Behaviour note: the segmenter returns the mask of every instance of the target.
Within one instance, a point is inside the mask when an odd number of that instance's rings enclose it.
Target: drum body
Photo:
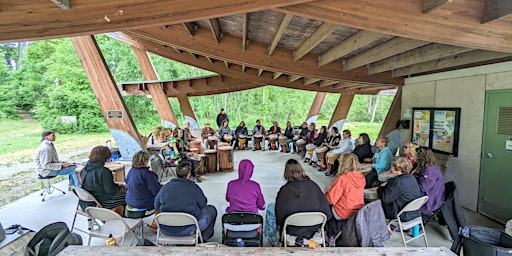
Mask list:
[[[318,163],[317,164],[322,167],[324,167],[325,163],[325,155],[328,150],[328,149],[325,145],[324,147],[316,148],[315,151],[317,155],[318,159]]]
[[[225,143],[231,144],[232,139],[233,139],[232,135],[228,134],[224,134],[223,138]]]
[[[377,191],[375,188],[371,188],[369,189],[364,189],[364,199],[365,203],[369,203],[375,201],[379,199]]]
[[[309,155],[310,158],[312,158],[313,153],[317,146],[316,146],[313,144],[307,144],[306,147],[306,151]]]
[[[299,139],[295,142],[297,149],[298,152],[303,158],[305,154],[304,150],[304,146],[306,143],[307,142],[303,139]]]
[[[281,146],[282,150],[281,151],[286,153],[288,151],[286,143],[286,141],[289,139],[285,136],[279,136],[279,142]]]
[[[218,148],[226,146],[229,146],[229,143],[224,142],[220,142],[219,144],[218,142]]]
[[[199,139],[194,140],[190,141],[190,149],[198,148],[196,149],[198,149],[198,153],[201,154],[203,153],[203,148],[201,144],[201,140]]]
[[[277,148],[277,138],[278,138],[276,134],[272,134],[268,136],[269,141],[271,150],[277,150],[278,146]]]
[[[253,138],[254,140],[254,146],[255,146],[254,150],[260,150],[262,149],[261,145],[262,139],[263,141],[263,136],[260,134],[256,134],[256,136],[255,134]]]
[[[215,149],[215,145],[217,144],[217,137],[213,136],[209,136],[208,139],[208,147],[206,148],[212,149],[210,150]]]
[[[243,134],[239,135],[238,140],[238,145],[240,150],[245,150],[245,145],[247,138],[246,139],[245,135],[241,135]]]
[[[205,150],[206,162],[206,168],[208,173],[216,173],[217,171],[217,150],[211,149],[213,150]]]
[[[335,154],[331,152],[327,152],[326,154],[327,164],[332,164],[330,165],[334,164],[335,160],[341,155],[339,154]]]
[[[220,172],[232,172],[234,169],[233,148],[234,147],[228,146],[222,146],[224,147],[219,147],[218,153],[219,161],[219,168]]]

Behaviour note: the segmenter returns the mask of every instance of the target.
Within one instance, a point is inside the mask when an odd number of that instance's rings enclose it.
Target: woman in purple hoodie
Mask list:
[[[265,201],[260,186],[257,182],[250,180],[253,174],[254,166],[250,160],[245,159],[240,162],[238,169],[239,178],[228,183],[226,194],[226,201],[230,203],[225,212],[251,212],[258,213],[258,210],[265,210]]]
[[[418,165],[417,170],[414,174],[416,177],[421,192],[421,196],[427,196],[430,198],[428,200],[420,209],[423,214],[428,214],[438,209],[442,204],[444,200],[445,196],[445,189],[444,178],[439,168],[436,164],[435,157],[431,149],[426,147],[419,147],[416,149],[417,155],[417,161]]]

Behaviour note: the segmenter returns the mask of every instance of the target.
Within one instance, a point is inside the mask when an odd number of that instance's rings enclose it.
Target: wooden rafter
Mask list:
[[[289,81],[290,83],[295,81],[301,78],[302,76],[292,74],[290,75],[289,76]]]
[[[424,41],[417,40],[397,37],[378,45],[370,49],[345,60],[344,63],[344,70],[350,70],[384,59],[425,45],[429,43]]]
[[[222,37],[222,33],[219,22],[217,18],[213,18],[215,19],[208,19],[208,23],[210,26],[211,31],[217,44],[221,44],[220,43]]]
[[[224,61],[225,66],[228,70],[231,65],[231,63],[227,61]]]
[[[318,0],[312,2],[278,8],[279,11],[315,20],[337,24],[359,29],[379,32],[385,34],[439,43],[448,44],[471,48],[512,53],[512,44],[510,40],[512,33],[511,27],[512,21],[508,19],[500,19],[488,24],[483,28],[480,22],[484,1],[456,1],[444,7],[445,11],[432,13],[428,15],[422,15],[423,5],[415,1],[400,1],[398,5],[396,1],[382,0],[344,0],[342,4],[333,0]]]
[[[264,70],[265,69],[258,69],[258,76],[261,76]]]
[[[185,22],[187,23],[183,23],[183,24],[185,28],[189,33],[191,37],[194,37],[196,31],[198,27],[196,23],[195,25],[195,22]]]
[[[244,17],[243,22],[242,40],[242,47],[243,51],[245,51],[247,46],[249,43],[248,37],[249,25],[249,13],[244,13],[243,16]]]
[[[277,30],[269,47],[268,48],[268,56],[270,56],[272,55],[280,40],[286,28],[290,22],[293,17],[294,16],[290,14],[286,14],[280,24],[278,29]]]
[[[512,1],[508,0],[484,0],[484,7],[483,16],[481,20],[481,23],[487,23],[508,15],[512,14]]]
[[[275,79],[279,78],[282,74],[281,72],[274,72],[273,77]]]
[[[386,59],[371,64],[369,70],[369,74],[373,74],[403,67],[440,58],[462,53],[474,50],[463,47],[447,45],[437,44],[430,44]]]
[[[447,4],[452,2],[452,0],[425,0],[424,2],[423,9],[423,13],[426,14],[430,13],[439,8]]]
[[[320,67],[332,62],[368,44],[380,39],[385,35],[380,33],[368,31],[359,31],[328,51],[318,57],[318,66]]]
[[[305,78],[304,79],[304,85],[309,85],[319,81],[321,80],[317,78],[313,78],[307,77]]]
[[[246,65],[252,67],[259,67],[271,72],[281,72],[287,74],[293,74],[300,75],[304,77],[316,77],[320,79],[335,80],[344,80],[355,81],[363,83],[394,84],[400,85],[403,84],[403,79],[395,78],[391,78],[391,72],[374,75],[369,76],[366,68],[362,68],[354,69],[348,72],[341,72],[341,66],[337,63],[329,63],[319,69],[316,55],[308,54],[301,59],[300,65],[294,65],[292,59],[292,50],[277,47],[275,51],[280,53],[269,57],[266,55],[266,45],[255,41],[251,43],[251,47],[244,52],[240,47],[240,37],[227,34],[223,36],[222,45],[212,44],[210,39],[207,35],[207,28],[200,27],[194,38],[190,38],[185,30],[182,26],[172,26],[166,30],[159,28],[150,28],[126,31],[127,33],[132,34],[138,37],[146,38],[162,45],[167,45],[171,47],[175,47],[202,55],[220,60],[225,60],[238,65]]]
[[[481,62],[490,60],[503,58],[512,57],[512,53],[506,53],[489,51],[481,50],[475,50],[439,59],[429,61],[396,69],[393,74],[396,76],[406,76],[411,74],[415,74],[438,70],[465,65],[473,63]]]
[[[295,62],[299,60],[313,49],[332,33],[337,27],[339,25],[327,23],[324,23],[318,27],[313,34],[302,43],[297,49],[294,53],[294,56],[293,61]]]
[[[245,72],[246,68],[246,66],[244,65],[242,65],[242,72]]]
[[[322,87],[323,87],[336,84],[340,82],[341,81],[327,80],[321,80],[319,86]]]

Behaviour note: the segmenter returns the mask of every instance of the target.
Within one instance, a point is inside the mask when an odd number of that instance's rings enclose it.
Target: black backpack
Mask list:
[[[27,250],[30,256],[54,256],[56,255],[69,245],[81,245],[83,244],[81,236],[75,233],[70,232],[67,226],[64,222],[56,222],[46,226],[39,231],[31,240],[27,246]]]

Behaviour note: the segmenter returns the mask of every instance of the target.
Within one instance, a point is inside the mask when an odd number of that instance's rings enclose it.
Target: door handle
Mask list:
[[[488,152],[487,153],[483,153],[483,156],[484,158],[495,159],[495,157],[492,153]]]

